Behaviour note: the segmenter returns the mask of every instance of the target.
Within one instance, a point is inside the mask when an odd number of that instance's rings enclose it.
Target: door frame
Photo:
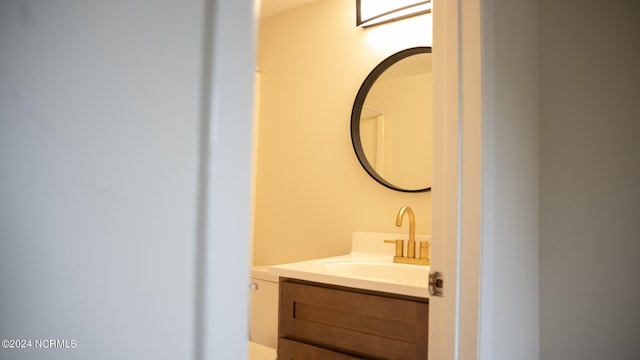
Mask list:
[[[239,356],[247,353],[247,288],[251,218],[250,213],[251,176],[252,120],[253,94],[253,73],[256,47],[255,32],[257,21],[253,0],[207,0],[206,19],[211,25],[204,35],[212,41],[203,48],[212,58],[204,63],[208,92],[203,95],[206,110],[202,120],[208,133],[203,137],[201,164],[204,168],[199,196],[204,199],[200,207],[199,244],[204,253],[197,256],[199,277],[196,312],[196,338],[194,358],[203,359],[224,355]],[[431,298],[429,328],[442,330],[430,332],[429,355],[431,359],[459,359],[478,358],[481,342],[487,343],[487,337],[479,338],[479,324],[480,284],[483,207],[483,160],[483,137],[488,135],[483,127],[483,109],[482,6],[481,0],[434,1],[434,167],[432,268],[445,274],[445,298]],[[229,130],[225,137],[234,141],[225,141],[221,134],[222,130]],[[218,91],[232,87],[234,92]]]
[[[248,358],[249,268],[252,218],[251,214],[252,198],[254,99],[254,74],[257,46],[257,0],[203,0],[204,20],[202,56],[201,127],[199,162],[198,219],[196,231],[197,243],[195,258],[196,264],[196,298],[194,316],[195,332],[193,358],[197,360],[227,358]]]
[[[434,146],[433,219],[432,270],[444,273],[444,297],[431,297],[430,302],[429,329],[441,329],[429,333],[429,358],[434,359],[470,359],[479,357],[480,339],[481,264],[481,250],[483,238],[483,205],[483,188],[486,184],[483,175],[484,158],[483,137],[488,135],[483,126],[483,46],[482,7],[484,3],[480,0],[435,1],[433,7]]]

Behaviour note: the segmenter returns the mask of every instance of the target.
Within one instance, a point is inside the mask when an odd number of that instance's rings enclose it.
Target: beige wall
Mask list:
[[[350,115],[355,96],[363,80],[380,61],[399,50],[415,46],[429,46],[431,42],[431,15],[425,15],[368,29],[355,28],[355,2],[343,0],[322,0],[262,20],[259,31],[258,63],[261,78],[255,213],[254,264],[274,264],[343,254],[349,251],[352,230],[361,230],[405,233],[408,229],[395,227],[395,216],[400,206],[411,205],[416,215],[418,233],[431,234],[431,193],[404,193],[390,190],[378,184],[363,170],[355,156],[350,139]]]

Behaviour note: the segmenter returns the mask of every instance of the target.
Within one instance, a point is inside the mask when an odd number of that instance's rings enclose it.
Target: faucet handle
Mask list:
[[[404,240],[400,239],[395,239],[397,240],[384,240],[385,243],[394,243],[395,245],[395,256],[397,257],[401,257],[403,256],[404,248]]]
[[[430,243],[429,241],[420,241],[420,258],[422,259],[426,259],[430,260],[430,253],[429,249],[431,244]]]

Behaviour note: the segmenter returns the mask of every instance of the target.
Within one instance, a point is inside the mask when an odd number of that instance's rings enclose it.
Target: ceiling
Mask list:
[[[261,0],[260,11],[260,18],[264,18],[302,5],[313,2],[318,0]]]

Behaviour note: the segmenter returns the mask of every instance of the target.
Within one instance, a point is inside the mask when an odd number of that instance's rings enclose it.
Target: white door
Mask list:
[[[482,227],[482,141],[481,44],[480,1],[434,1],[433,17],[434,129],[434,155],[432,261],[431,270],[444,273],[444,297],[432,296],[430,300],[429,327],[429,359],[474,359],[478,357],[478,311],[480,283],[480,251]]]

